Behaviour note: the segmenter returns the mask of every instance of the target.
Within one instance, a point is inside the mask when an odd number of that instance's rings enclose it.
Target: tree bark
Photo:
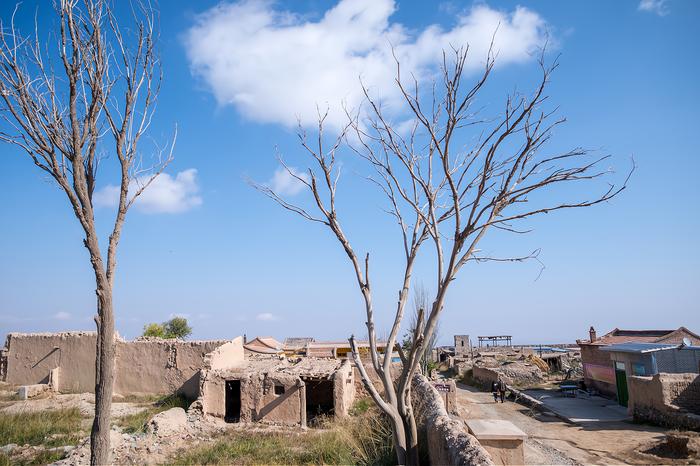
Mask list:
[[[92,426],[90,439],[91,449],[90,465],[101,465],[110,464],[110,420],[114,379],[115,353],[114,322],[112,291],[110,284],[104,275],[97,273],[97,295],[98,313],[96,317],[97,332],[95,390],[95,415]]]

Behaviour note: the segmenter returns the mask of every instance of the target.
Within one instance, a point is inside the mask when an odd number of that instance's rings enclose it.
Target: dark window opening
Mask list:
[[[240,380],[230,380],[225,382],[225,422],[234,423],[240,421],[241,403],[241,385]]]
[[[283,395],[285,392],[285,387],[281,385],[275,385],[274,387],[274,391],[275,395]]]
[[[332,380],[318,380],[302,378],[306,386],[306,406],[307,424],[311,426],[315,425],[321,416],[329,416],[334,414],[334,384]]]

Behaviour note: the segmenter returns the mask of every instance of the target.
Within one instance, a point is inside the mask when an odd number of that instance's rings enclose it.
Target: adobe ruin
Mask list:
[[[141,338],[127,342],[117,336],[114,392],[116,396],[177,393],[197,402],[193,405],[204,414],[222,418],[228,422],[259,422],[307,427],[319,416],[346,416],[355,398],[355,375],[350,361],[309,357],[287,358],[278,354],[257,354],[245,349],[242,336],[229,340],[199,341],[166,340],[157,338]],[[0,353],[0,380],[16,385],[28,387],[24,392],[28,396],[48,390],[66,393],[94,392],[96,332],[65,332],[58,333],[8,334],[5,348]]]

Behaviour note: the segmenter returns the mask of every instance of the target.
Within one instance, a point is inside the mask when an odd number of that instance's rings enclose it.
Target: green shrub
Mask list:
[[[374,401],[369,397],[365,397],[357,400],[355,402],[350,410],[350,414],[353,416],[357,416],[365,413],[374,405]]]

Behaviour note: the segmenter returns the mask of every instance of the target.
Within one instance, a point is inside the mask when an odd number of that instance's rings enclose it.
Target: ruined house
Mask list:
[[[618,387],[621,394],[627,391],[620,386],[627,383],[627,376],[633,375],[632,367],[627,368],[624,364],[617,367],[613,364],[610,352],[602,351],[604,347],[626,343],[645,343],[679,345],[683,343],[683,339],[687,338],[692,345],[700,345],[700,336],[684,327],[673,330],[625,330],[616,328],[601,337],[597,337],[597,333],[594,328],[590,327],[588,340],[576,340],[580,348],[585,383],[587,387],[592,388],[604,395],[611,397],[618,397]]]
[[[319,416],[332,416],[341,417],[347,415],[356,395],[353,371],[349,361],[308,357],[292,361],[286,358],[259,358],[242,361],[229,357],[217,350],[210,355],[201,372],[199,401],[204,413],[222,418],[227,422],[262,422],[276,424],[307,426]]]
[[[471,357],[471,344],[470,340],[469,335],[454,335],[454,356],[457,358],[467,358]]]
[[[277,424],[307,426],[320,416],[346,416],[355,398],[355,378],[350,361],[332,358],[286,358],[272,339],[258,338],[244,345],[242,336],[232,340],[196,341],[138,339],[130,342],[117,337],[114,393],[118,395],[180,393],[191,399],[197,399],[203,413],[220,417],[229,422],[263,422]],[[62,332],[64,333],[9,334],[5,348],[0,353],[3,380],[16,385],[31,386],[41,384],[59,392],[94,392],[96,332]]]
[[[5,366],[3,381],[16,385],[51,384],[54,391],[76,393],[93,392],[95,385],[96,332],[79,331],[56,333],[8,333],[0,365]],[[180,393],[194,400],[199,394],[199,373],[206,355],[218,347],[228,343],[241,347],[242,358],[242,339],[205,341],[190,341],[155,339],[138,339],[128,342],[117,336],[114,393],[118,395]]]

